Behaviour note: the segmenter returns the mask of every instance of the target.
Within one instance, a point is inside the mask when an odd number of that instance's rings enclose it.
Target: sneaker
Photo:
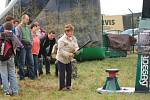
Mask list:
[[[12,95],[8,92],[5,92],[4,94],[5,96],[9,96]]]

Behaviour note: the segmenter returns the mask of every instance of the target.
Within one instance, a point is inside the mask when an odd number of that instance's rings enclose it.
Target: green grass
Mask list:
[[[104,85],[105,79],[108,75],[105,71],[105,69],[110,68],[116,68],[120,69],[119,73],[117,74],[120,86],[129,87],[134,87],[135,85],[135,78],[137,55],[129,55],[128,57],[124,58],[108,58],[104,60],[100,61],[99,60],[95,61],[89,61],[83,62],[78,65],[78,73],[79,77],[75,80],[73,80],[73,90],[68,92],[64,91],[58,91],[58,80],[59,79],[54,76],[54,65],[52,65],[52,75],[50,76],[43,75],[39,80],[34,81],[28,80],[19,82],[20,88],[20,92],[19,96],[15,97],[4,97],[1,91],[0,94],[0,100],[150,100],[150,94],[139,93],[129,94],[117,94],[113,93],[109,94],[99,94],[95,91],[98,87],[102,87]]]

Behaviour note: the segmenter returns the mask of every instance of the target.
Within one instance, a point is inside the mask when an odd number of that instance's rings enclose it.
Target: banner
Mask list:
[[[138,41],[138,59],[137,63],[136,76],[135,91],[136,92],[149,92],[149,83],[150,73],[149,75],[150,71],[150,30],[144,30],[139,34]]]
[[[144,54],[146,55],[140,54],[138,56],[137,68],[136,71],[136,78],[135,91],[138,92],[149,92],[149,77],[150,63],[150,55],[148,55]]]

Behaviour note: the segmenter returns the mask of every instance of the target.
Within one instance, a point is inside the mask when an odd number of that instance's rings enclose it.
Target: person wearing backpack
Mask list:
[[[5,22],[9,22],[8,21],[12,23],[14,19],[12,16],[8,15],[5,17]],[[5,23],[1,25],[0,28],[0,35],[3,31],[4,33],[4,25]],[[1,75],[0,76],[0,84],[2,84]],[[14,30],[13,28],[12,31]]]
[[[13,34],[12,30],[13,26],[11,22],[6,22],[4,25],[4,31],[5,32],[1,33],[0,42],[1,47],[0,48],[0,72],[2,80],[3,88],[4,95],[12,95],[10,96],[18,95],[18,89],[19,89],[16,77],[16,71],[15,67],[14,58],[16,52],[16,48],[19,47],[21,47],[22,49],[23,46],[16,36]]]

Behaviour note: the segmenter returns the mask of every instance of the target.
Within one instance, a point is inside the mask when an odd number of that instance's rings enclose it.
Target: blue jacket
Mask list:
[[[0,27],[0,33],[4,32],[4,26],[2,24]],[[13,33],[16,34],[15,26],[12,30]]]
[[[0,27],[0,33],[3,32],[4,32],[4,28],[2,24]]]

